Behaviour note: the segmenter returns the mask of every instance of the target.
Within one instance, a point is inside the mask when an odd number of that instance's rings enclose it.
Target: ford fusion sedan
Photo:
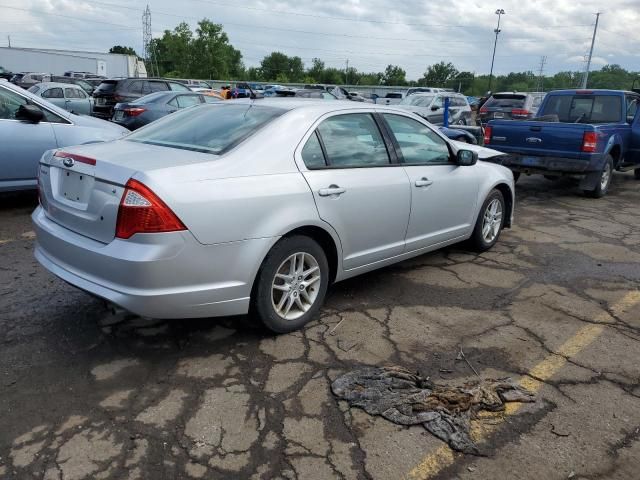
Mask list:
[[[498,156],[500,152],[451,141],[418,116],[400,109],[342,101],[329,102],[291,99],[264,99],[250,102],[227,102],[198,106],[167,116],[119,141],[47,152],[39,166],[40,205],[32,215],[38,239],[34,254],[41,264],[68,283],[142,316],[160,318],[195,318],[252,313],[277,333],[300,329],[318,313],[330,284],[464,240],[480,251],[494,246],[503,228],[511,225],[514,200],[513,174],[502,166],[478,160]]]
[[[45,151],[67,146],[113,140],[129,133],[126,129],[112,123],[85,116],[76,115],[52,104],[44,99],[5,81],[0,79],[0,192],[36,188],[36,178],[39,161]]]

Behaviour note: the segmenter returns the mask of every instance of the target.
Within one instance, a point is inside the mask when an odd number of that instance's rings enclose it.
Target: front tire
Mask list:
[[[600,173],[598,181],[595,189],[591,190],[585,190],[584,192],[586,196],[593,198],[600,198],[604,197],[607,193],[611,183],[611,179],[613,174],[613,159],[611,155],[607,155],[605,159],[604,165]]]
[[[505,223],[506,213],[505,202],[503,194],[498,190],[494,188],[486,199],[480,211],[470,242],[472,247],[475,251],[482,252],[486,251],[493,247],[498,239]]]
[[[252,310],[267,328],[277,333],[287,333],[299,329],[312,320],[319,311],[324,301],[329,283],[329,267],[325,252],[317,242],[307,236],[292,236],[281,239],[271,250],[265,259],[258,274],[252,302]]]
[[[638,168],[634,170],[634,178],[638,180],[640,180],[640,168]]]

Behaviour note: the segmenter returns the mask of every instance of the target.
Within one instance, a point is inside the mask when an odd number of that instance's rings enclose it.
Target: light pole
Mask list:
[[[497,46],[498,36],[501,31],[500,28],[500,24],[501,16],[505,14],[504,9],[497,9],[495,12],[496,15],[498,15],[498,19],[497,28],[494,30],[495,34],[495,39],[492,60],[489,80],[488,91],[491,91],[492,79],[494,65],[496,50]]]

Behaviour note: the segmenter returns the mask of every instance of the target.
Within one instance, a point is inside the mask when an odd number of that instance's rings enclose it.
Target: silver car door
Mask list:
[[[78,88],[72,87],[68,87],[64,89],[65,99],[65,109],[73,112],[79,114],[90,115],[90,104],[88,98],[84,92]]]
[[[48,101],[53,104],[61,108],[68,110],[65,100],[63,89],[59,87],[52,87],[43,91],[40,96]]]
[[[422,123],[409,117],[395,114],[382,114],[396,143],[399,159],[408,175],[412,191],[411,214],[406,239],[406,251],[414,251],[468,235],[472,229],[475,221],[474,215],[479,187],[477,168],[459,166],[454,163],[447,142],[444,138]]]
[[[404,250],[404,239],[410,211],[410,191],[407,177],[402,167],[391,165],[388,150],[372,113],[348,113],[332,116],[322,121],[300,150],[300,155],[307,168],[303,173],[313,193],[320,217],[334,228],[340,239],[343,252],[343,265],[346,271],[401,254]]]
[[[51,124],[44,121],[36,124],[16,120],[16,114],[20,106],[27,104],[27,99],[10,90],[0,87],[0,189],[16,187],[35,186],[38,162],[45,151],[57,147],[56,139]]]

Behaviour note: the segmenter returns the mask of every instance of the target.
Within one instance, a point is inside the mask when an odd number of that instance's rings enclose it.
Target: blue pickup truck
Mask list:
[[[521,174],[542,174],[548,177],[570,176],[580,180],[580,187],[588,196],[600,198],[608,192],[613,170],[624,171],[634,170],[636,180],[640,178],[640,91],[592,90],[563,90],[549,92],[538,110],[537,118],[530,121],[491,120],[485,128],[485,145],[507,154],[503,157],[503,165],[511,169],[516,179]]]

